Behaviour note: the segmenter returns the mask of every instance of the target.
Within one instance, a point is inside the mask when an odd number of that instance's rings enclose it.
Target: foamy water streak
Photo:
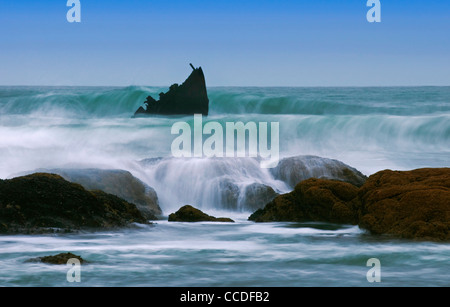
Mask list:
[[[269,170],[260,167],[258,159],[246,158],[168,158],[164,159],[149,159],[141,162],[143,170],[138,176],[158,191],[159,199],[163,207],[169,213],[188,203],[202,209],[229,209],[250,212],[253,208],[246,206],[246,189],[254,183],[273,188],[276,192],[283,193],[291,190],[284,182],[274,179]]]
[[[110,232],[53,236],[14,236],[0,237],[1,250],[0,255],[0,284],[7,286],[72,286],[66,282],[67,267],[24,262],[29,259],[70,250],[91,262],[82,268],[81,286],[205,286],[209,287],[232,286],[371,286],[448,286],[448,261],[450,247],[445,244],[376,239],[366,235],[356,227],[315,223],[274,223],[254,224],[236,216],[236,223],[174,223],[162,221],[151,227]],[[366,265],[367,260],[373,257],[380,259],[382,267],[380,285],[367,283],[366,274],[369,269]]]
[[[100,87],[0,87],[0,178],[6,178],[18,173],[39,168],[82,167],[116,168],[129,170],[151,185],[161,185],[159,195],[167,194],[167,204],[179,202],[179,197],[172,196],[175,191],[183,191],[187,200],[203,204],[221,202],[220,197],[210,191],[231,181],[241,188],[250,180],[284,190],[251,161],[244,162],[237,160],[232,163],[227,160],[212,163],[209,159],[184,161],[174,159],[165,161],[157,167],[142,166],[138,161],[159,157],[169,158],[171,154],[170,148],[175,136],[170,134],[171,126],[180,120],[192,123],[194,117],[158,117],[131,119],[132,114],[148,95],[155,96],[165,88],[144,87],[109,88]],[[368,175],[385,168],[400,169],[449,166],[450,145],[450,87],[420,87],[412,88],[209,88],[211,114],[202,122],[216,121],[224,126],[226,122],[280,122],[280,158],[301,155],[313,155],[340,160]]]

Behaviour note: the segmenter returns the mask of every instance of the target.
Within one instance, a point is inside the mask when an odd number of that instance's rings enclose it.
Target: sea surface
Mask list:
[[[172,158],[171,146],[177,135],[170,134],[173,123],[183,121],[193,125],[193,116],[131,118],[134,112],[150,94],[155,98],[167,87],[127,87],[0,87],[0,179],[6,179],[41,168],[86,168],[125,169],[156,190],[165,218],[184,204],[191,204],[212,215],[232,217],[236,223],[172,223],[162,219],[151,225],[137,225],[133,228],[104,232],[69,234],[0,236],[0,286],[75,286],[66,280],[67,267],[24,262],[30,258],[70,251],[91,262],[82,268],[81,286],[387,286],[450,286],[450,245],[445,243],[419,242],[370,236],[355,226],[314,223],[272,223],[256,224],[246,220],[251,213],[245,206],[226,211],[219,196],[223,183],[230,182],[243,186],[256,182],[271,186],[280,193],[291,191],[285,183],[275,179],[253,159]],[[450,167],[450,87],[288,88],[226,87],[209,87],[210,113],[202,122],[217,122],[225,127],[226,122],[279,122],[279,158],[303,155],[312,155],[339,160],[357,169],[367,176],[384,169],[406,170],[425,167]],[[369,283],[365,275],[371,268],[366,265],[369,258],[378,258],[381,264],[381,283]]]

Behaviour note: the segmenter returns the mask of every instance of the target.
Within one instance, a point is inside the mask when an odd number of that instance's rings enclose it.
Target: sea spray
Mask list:
[[[141,171],[137,175],[156,190],[163,211],[170,212],[186,204],[190,204],[201,209],[217,209],[250,212],[256,209],[248,205],[245,195],[249,193],[248,188],[256,183],[260,188],[272,189],[278,193],[288,192],[290,188],[287,184],[274,178],[268,169],[261,168],[259,159],[255,158],[163,158],[145,160],[141,161]],[[261,207],[266,203],[262,203],[258,205]]]
[[[194,157],[198,158],[207,157],[229,158],[234,157],[260,157],[263,159],[259,165],[263,168],[273,168],[277,166],[279,159],[279,122],[270,122],[270,138],[268,135],[268,122],[256,122],[225,122],[225,129],[219,122],[211,121],[207,122],[203,128],[203,118],[201,114],[195,114],[193,128],[186,122],[177,122],[172,125],[171,134],[181,134],[173,140],[171,147],[172,156],[177,157]],[[204,135],[211,135],[204,142],[203,139]]]
[[[301,155],[314,155],[340,160],[368,175],[383,169],[405,169],[449,166],[450,142],[450,87],[372,88],[221,88],[209,88],[211,113],[204,122],[216,122],[226,128],[226,122],[280,122],[279,143],[280,158]],[[20,172],[40,168],[81,167],[114,168],[130,170],[135,174],[141,173],[135,162],[146,158],[171,156],[171,145],[175,135],[170,134],[172,125],[179,121],[185,121],[193,128],[193,117],[155,117],[131,119],[133,112],[148,95],[157,95],[165,87],[0,87],[0,177],[5,178]]]

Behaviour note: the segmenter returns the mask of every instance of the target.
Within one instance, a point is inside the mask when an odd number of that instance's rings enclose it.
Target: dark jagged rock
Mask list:
[[[296,156],[282,159],[275,168],[269,170],[275,178],[283,181],[293,188],[297,184],[303,180],[311,178],[340,180],[358,186],[362,186],[367,179],[367,177],[354,168],[338,160],[306,155],[307,156]]]
[[[80,185],[66,181],[59,175],[43,173],[37,173],[7,180],[0,180],[0,233],[41,233],[59,231],[72,231],[84,229],[92,229],[96,230],[127,226],[132,222],[147,224],[147,220],[134,205],[116,196],[99,191],[87,191]]]
[[[77,259],[81,262],[79,263],[82,264],[88,263],[80,256],[78,256],[69,252],[67,253],[61,253],[56,255],[39,257],[33,258],[26,261],[27,262],[40,262],[50,264],[61,265],[65,265],[71,259]]]
[[[141,107],[135,112],[134,117],[149,115],[186,115],[201,114],[205,116],[208,115],[209,109],[209,99],[208,99],[205,79],[203,71],[201,67],[195,68],[190,64],[193,70],[189,77],[188,77],[182,85],[174,84],[170,87],[168,92],[159,94],[159,99],[158,101],[149,95],[144,103],[147,108]]]
[[[232,219],[223,217],[217,218],[206,214],[200,210],[193,207],[189,205],[184,205],[186,206],[181,207],[178,211],[169,215],[168,220],[170,222],[199,222],[203,221],[216,222],[234,222]]]
[[[275,199],[267,204],[263,209],[259,209],[248,218],[256,222],[272,222],[277,221],[296,222],[315,221],[348,224],[357,224],[357,210],[351,201],[357,196],[358,188],[348,183],[337,181],[312,178],[299,183],[292,192],[275,197]]]

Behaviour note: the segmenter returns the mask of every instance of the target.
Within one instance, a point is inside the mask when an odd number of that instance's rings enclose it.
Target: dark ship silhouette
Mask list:
[[[205,116],[208,115],[209,107],[209,99],[208,99],[205,79],[203,71],[201,67],[197,68],[190,64],[193,70],[189,77],[188,77],[182,85],[175,84],[171,85],[168,92],[159,94],[159,99],[158,101],[149,95],[144,103],[145,108],[142,106],[135,112],[134,117],[139,117],[151,115],[184,115],[201,114]]]

